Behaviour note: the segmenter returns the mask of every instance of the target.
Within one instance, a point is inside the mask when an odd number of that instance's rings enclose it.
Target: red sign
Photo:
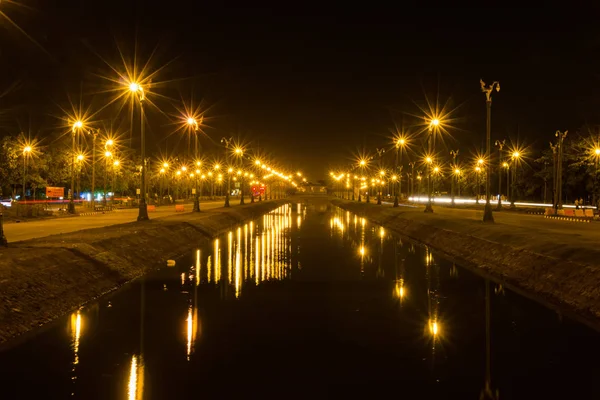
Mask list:
[[[254,196],[264,195],[265,191],[265,188],[266,187],[262,186],[259,188],[258,188],[255,186],[254,185],[251,189]]]
[[[64,197],[64,188],[62,187],[46,187],[46,197],[49,198],[59,198]]]

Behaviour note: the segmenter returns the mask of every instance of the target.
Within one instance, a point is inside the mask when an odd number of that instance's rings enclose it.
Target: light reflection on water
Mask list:
[[[282,372],[278,379],[315,370],[309,379],[318,380],[332,375],[348,386],[362,379],[426,387],[433,390],[437,387],[452,388],[469,395],[460,398],[475,398],[479,395],[511,398],[513,369],[543,370],[544,380],[547,365],[563,365],[552,359],[545,365],[537,365],[535,357],[521,358],[523,334],[540,327],[544,336],[535,336],[536,341],[552,334],[551,347],[543,347],[542,354],[553,351],[558,341],[574,346],[554,324],[552,313],[538,306],[534,307],[500,286],[486,282],[422,246],[418,246],[361,217],[335,207],[324,211],[302,204],[286,205],[252,222],[234,228],[191,253],[173,269],[165,269],[121,292],[108,300],[73,313],[60,327],[61,333],[54,339],[33,340],[30,353],[16,351],[13,359],[0,356],[0,362],[17,369],[16,360],[29,360],[41,357],[60,360],[64,354],[68,368],[55,361],[56,371],[37,370],[32,375],[45,380],[46,387],[68,390],[81,398],[167,398],[174,388],[188,394],[210,390],[212,380],[248,377],[251,382]],[[226,367],[213,374],[221,362]],[[301,364],[306,352],[310,362]],[[25,365],[21,370],[29,372],[31,365]],[[69,346],[53,345],[62,341]]]

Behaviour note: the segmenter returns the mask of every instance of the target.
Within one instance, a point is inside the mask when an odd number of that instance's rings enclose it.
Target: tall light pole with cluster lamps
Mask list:
[[[26,186],[27,166],[27,162],[29,157],[31,156],[32,148],[30,145],[25,145],[23,148],[23,185],[22,196],[22,200],[25,201],[26,195]]]
[[[595,146],[594,150],[595,166],[595,171],[593,183],[592,204],[590,205],[595,206],[597,206],[596,201],[596,187],[598,175],[598,167],[600,159],[600,148]]]
[[[72,143],[71,166],[71,179],[70,198],[68,208],[68,213],[75,214],[74,192],[75,186],[75,168],[77,156],[76,151],[76,136],[77,132],[83,128],[83,122],[80,120],[78,120],[73,123],[72,128]]]
[[[140,122],[141,144],[141,156],[142,160],[141,173],[141,186],[139,207],[139,211],[137,219],[139,221],[144,221],[149,219],[146,198],[146,172],[148,168],[146,157],[145,138],[144,104],[145,98],[145,92],[143,87],[140,83],[134,82],[129,82],[128,88],[132,96],[138,100],[140,107]]]
[[[400,136],[396,141],[395,145],[396,149],[395,172],[398,176],[397,183],[395,182],[394,189],[395,195],[393,207],[399,207],[399,196],[401,199],[402,177],[402,155],[404,148],[406,144],[406,138]]]
[[[435,130],[439,127],[441,121],[437,118],[435,118],[430,121],[429,125],[428,148],[428,154],[429,154],[426,158],[428,182],[428,198],[424,212],[429,213],[433,213],[432,202],[432,191],[431,172],[432,174],[431,166],[433,161],[432,157],[432,153],[434,149],[435,145],[433,143],[436,134]]]
[[[481,78],[480,80],[481,90],[486,96],[487,115],[486,122],[486,150],[485,157],[490,164],[491,156],[490,146],[491,138],[491,112],[492,100],[491,95],[494,89],[499,92],[500,88],[499,82],[495,81],[490,85],[486,86],[485,82]],[[491,170],[489,164],[486,169],[486,201],[484,210],[483,221],[486,222],[494,222],[494,220],[490,200],[490,192]]]
[[[200,167],[199,154],[199,143],[198,138],[199,126],[203,120],[201,116],[200,122],[193,117],[188,117],[186,121],[187,125],[193,130],[195,139],[194,153],[196,167],[198,168]],[[198,186],[198,176],[201,171],[197,170],[194,176],[195,184],[195,191],[193,207],[193,212],[200,212],[200,206]]]

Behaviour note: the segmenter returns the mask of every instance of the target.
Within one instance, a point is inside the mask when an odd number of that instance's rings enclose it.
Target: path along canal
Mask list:
[[[181,258],[173,268],[162,268],[0,350],[0,398],[161,399],[198,398],[351,398],[380,397],[478,399],[483,390],[506,399],[556,398],[597,398],[600,394],[599,333],[478,276],[419,245],[411,243],[359,217],[324,202],[285,205],[259,219],[236,228]]]

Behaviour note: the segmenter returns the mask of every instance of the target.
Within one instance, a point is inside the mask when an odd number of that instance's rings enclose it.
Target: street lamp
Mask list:
[[[75,214],[74,194],[75,182],[75,175],[76,153],[76,148],[75,150],[76,142],[76,135],[77,131],[80,131],[83,127],[83,121],[78,120],[73,123],[72,128],[72,150],[71,173],[71,188],[70,199],[68,209],[69,214]]]
[[[112,152],[111,152],[107,150],[104,154],[105,160],[104,188],[103,193],[103,206],[106,207],[107,203],[107,198],[106,200],[107,192],[107,176],[108,172],[109,162],[112,157]]]
[[[457,174],[452,174],[451,177],[451,205],[454,206],[455,204],[454,186],[455,176]],[[456,159],[459,153],[459,152],[458,148],[457,150],[451,150],[450,153],[453,158],[453,165],[456,166]]]
[[[396,140],[396,153],[395,168],[395,172],[399,174],[398,184],[394,183],[394,189],[395,195],[393,207],[399,207],[399,196],[401,199],[401,191],[402,185],[401,187],[402,177],[402,156],[404,148],[406,144],[406,138],[401,137]]]
[[[517,163],[521,156],[520,152],[515,150],[512,154],[513,168],[512,172],[511,197],[510,196],[511,202],[510,207],[513,208],[515,207],[515,185],[517,168]]]
[[[481,168],[479,165],[475,167],[476,175],[477,196],[476,200],[476,204],[479,204],[480,192],[479,173],[481,172]]]
[[[230,137],[229,139],[223,137],[220,142],[225,144],[225,150],[226,164],[229,168],[229,148],[232,142],[233,142],[233,138]],[[230,193],[230,184],[231,180],[230,173],[228,173],[227,178],[227,190],[225,200],[224,207],[230,207],[230,203],[229,199]],[[231,170],[231,168],[228,169]]]
[[[502,186],[502,166],[504,165],[502,162],[502,152],[504,145],[505,147],[506,140],[496,140],[494,145],[498,146],[498,153],[499,157],[498,162],[498,198],[497,211],[500,211],[502,208],[501,196]],[[507,189],[508,191],[508,186]]]
[[[112,180],[112,186],[111,184],[112,190],[111,205],[111,209],[114,208],[114,203],[116,188],[115,190],[116,172],[120,165],[120,161],[116,159],[113,163]]]
[[[367,160],[365,159],[360,159],[358,165],[361,171],[361,175],[365,174],[364,173],[364,170],[367,166]],[[358,203],[359,202],[361,202],[362,183],[361,183],[359,187]]]
[[[593,191],[592,202],[592,206],[596,206],[596,183],[598,175],[598,165],[600,158],[600,148],[596,147],[594,150],[595,164],[595,174],[593,182]]]
[[[198,158],[199,154],[199,145],[198,136],[199,126],[202,122],[203,118],[201,117],[199,121],[194,118],[190,116],[186,120],[187,125],[191,129],[193,129],[195,141],[195,146],[194,148],[195,152],[194,156],[197,164],[199,163]],[[195,191],[193,207],[193,212],[200,212],[200,203],[198,185],[198,174],[195,174]]]
[[[144,221],[149,219],[146,200],[146,177],[147,163],[145,151],[145,132],[144,109],[145,92],[141,84],[136,82],[130,82],[128,86],[129,91],[133,97],[137,98],[140,106],[140,122],[141,144],[141,156],[142,160],[141,175],[141,191],[138,216],[137,221]]]
[[[452,179],[456,179],[457,186],[458,188],[458,195],[460,198],[460,179],[461,171],[458,167],[454,169],[454,178]],[[453,200],[453,205],[454,203],[454,198]]]
[[[491,134],[491,112],[492,100],[491,95],[494,89],[495,88],[499,93],[500,87],[499,81],[495,81],[490,85],[486,87],[484,80],[480,79],[481,90],[486,96],[487,115],[486,130],[486,150],[485,157],[490,161],[491,154],[490,150]],[[488,166],[486,173],[486,200],[483,219],[484,222],[494,222],[490,199],[490,190],[491,170]]]
[[[385,154],[385,149],[381,148],[376,149],[376,150],[378,154],[379,162],[380,174],[383,172],[383,175],[380,176],[384,176],[385,172],[381,171],[382,167],[382,159],[384,152]],[[381,184],[378,189],[377,198],[377,205],[382,205],[381,190]]]
[[[243,192],[244,186],[244,180],[242,176],[241,175],[241,170],[238,170],[237,174],[240,176],[240,183],[239,181],[240,189],[240,205],[244,205],[245,204],[244,199],[244,190]],[[237,162],[238,166],[240,163],[239,159],[240,160],[243,156],[244,151],[241,147],[237,147],[233,150],[237,158]]]
[[[502,163],[502,165],[506,170],[506,177],[507,195],[507,203],[511,198],[510,179],[510,164],[506,161]]]
[[[432,202],[432,196],[431,173],[431,166],[433,159],[429,156],[427,156],[426,159],[428,171],[427,170],[428,178],[428,200],[424,212],[429,213],[433,213]],[[429,154],[432,154],[435,146],[433,142],[436,133],[435,130],[440,126],[440,121],[438,118],[434,118],[430,121],[429,126],[428,149]]]
[[[427,167],[427,182],[428,200],[426,205],[425,212],[428,213],[433,212],[432,205],[432,186],[431,177],[432,173],[431,168],[433,162],[433,158],[429,156],[426,156],[425,160]]]
[[[27,167],[27,163],[28,159],[30,156],[33,149],[30,145],[25,145],[23,149],[23,180],[22,199],[24,203],[26,196],[26,183]]]

